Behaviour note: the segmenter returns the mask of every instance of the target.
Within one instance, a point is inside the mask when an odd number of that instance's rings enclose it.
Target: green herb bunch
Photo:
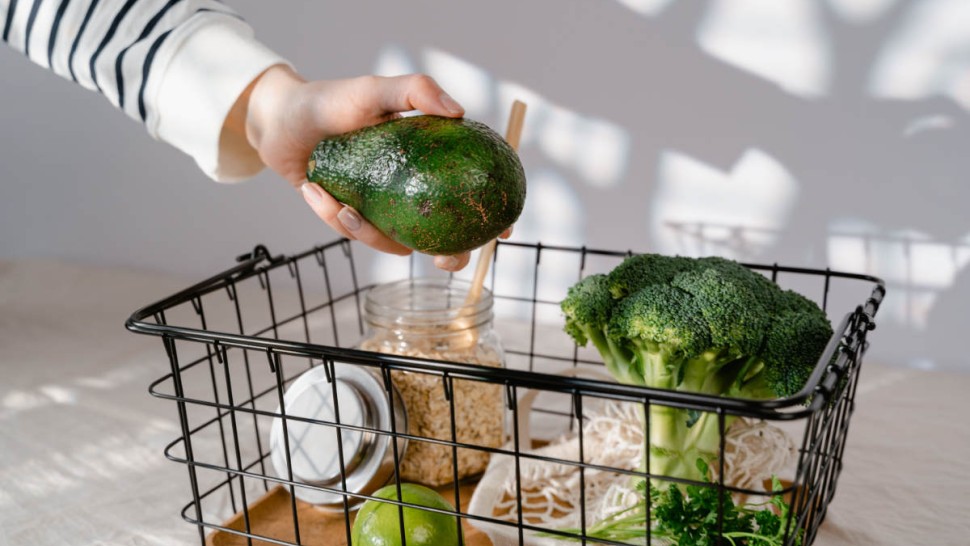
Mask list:
[[[667,539],[680,546],[783,546],[790,508],[781,495],[782,486],[778,478],[772,477],[772,490],[774,494],[768,502],[756,505],[735,505],[729,493],[712,486],[696,485],[658,487],[650,487],[648,495],[646,480],[639,482],[637,488],[640,498],[636,504],[607,518],[586,530],[587,539],[603,539],[640,545],[647,536],[647,514],[651,514],[652,522],[650,537],[658,539]],[[707,477],[710,467],[701,459],[697,459],[697,467],[706,482],[711,483]],[[794,540],[789,543],[798,546],[802,545],[803,531],[791,530]],[[565,533],[580,534],[581,529],[562,529]],[[719,522],[719,509],[723,513]],[[650,504],[649,512],[647,505],[648,497]],[[574,536],[566,539],[578,540]]]

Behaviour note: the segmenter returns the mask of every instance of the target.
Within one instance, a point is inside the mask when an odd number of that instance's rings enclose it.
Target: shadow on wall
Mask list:
[[[744,260],[824,267],[885,277],[889,289],[872,347],[872,357],[892,364],[970,369],[961,345],[961,331],[970,321],[970,230],[964,210],[970,199],[969,169],[970,117],[970,3],[963,0],[708,0],[620,0],[584,22],[591,36],[603,37],[597,52],[636,49],[636,66],[611,67],[592,64],[581,40],[557,42],[555,51],[533,51],[571,59],[588,68],[587,73],[541,78],[542,86],[495,76],[486,68],[498,62],[486,54],[478,63],[438,49],[387,45],[376,61],[376,72],[387,75],[418,71],[432,74],[467,107],[468,115],[502,129],[512,99],[524,99],[530,106],[521,151],[530,183],[530,200],[515,233],[521,240],[698,255],[717,254]],[[612,90],[642,89],[643,101],[601,100]],[[594,97],[590,85],[555,85],[581,78],[608,86]],[[541,24],[539,10],[522,9],[523,25]],[[646,89],[638,70],[652,74]],[[379,261],[374,270],[388,271]]]

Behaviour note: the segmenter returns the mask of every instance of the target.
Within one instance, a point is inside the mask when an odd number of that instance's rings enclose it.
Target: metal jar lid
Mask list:
[[[370,494],[386,483],[394,474],[394,457],[390,434],[377,434],[371,430],[391,431],[392,412],[382,381],[366,368],[337,362],[334,366],[334,384],[327,380],[326,370],[320,365],[302,374],[284,394],[284,408],[279,408],[272,424],[270,436],[271,459],[277,475],[288,481],[287,450],[293,482],[354,493]],[[324,509],[343,510],[344,496],[338,493],[296,485],[293,489],[297,498]],[[395,430],[402,432],[407,431],[407,415],[400,396],[395,390],[393,414]],[[286,416],[335,423],[338,407],[340,424],[364,429],[340,429],[332,425],[299,420],[287,419],[284,433],[283,409]],[[403,459],[407,439],[397,438],[397,454]],[[341,475],[341,460],[337,434],[339,430],[342,447],[346,490]],[[355,508],[362,501],[354,497],[347,497],[348,503]],[[335,409],[334,392],[337,404]]]

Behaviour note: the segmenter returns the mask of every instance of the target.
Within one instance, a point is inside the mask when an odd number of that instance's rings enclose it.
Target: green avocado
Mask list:
[[[308,161],[307,180],[318,184],[338,200],[352,207],[384,234],[409,248],[431,255],[454,255],[477,248],[500,234],[515,222],[523,209],[526,193],[525,174],[516,152],[496,133],[484,124],[468,119],[457,119],[434,116],[416,116],[397,119],[323,140],[316,146]]]

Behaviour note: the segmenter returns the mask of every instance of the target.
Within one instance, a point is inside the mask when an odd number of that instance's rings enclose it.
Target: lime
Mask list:
[[[363,505],[358,513],[352,529],[352,546],[401,546],[401,529],[398,505],[368,499]],[[455,516],[405,506],[403,510],[405,538],[407,546],[450,546],[459,544],[459,532],[458,523]],[[453,511],[453,506],[438,493],[426,487],[417,484],[401,483],[402,502],[436,509]],[[394,500],[398,498],[396,484],[390,484],[373,493],[375,497]]]

